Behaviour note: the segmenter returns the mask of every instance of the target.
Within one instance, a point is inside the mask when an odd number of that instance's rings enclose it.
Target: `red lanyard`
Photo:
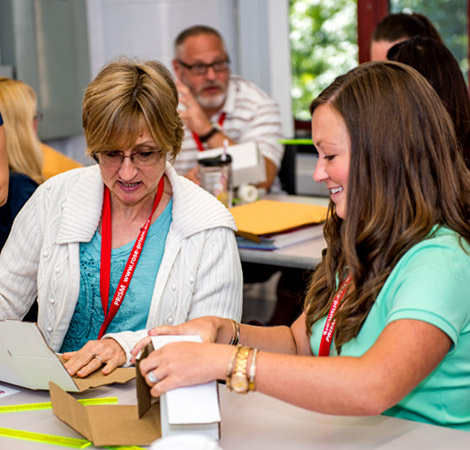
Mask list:
[[[102,230],[101,258],[100,277],[100,291],[103,310],[105,317],[98,336],[99,340],[105,333],[107,328],[113,319],[121,305],[128,288],[143,247],[153,214],[157,207],[162,197],[164,184],[164,177],[162,176],[159,183],[151,214],[142,228],[130,254],[119,283],[113,297],[112,303],[108,309],[111,261],[111,240],[112,235],[111,220],[111,206],[109,189],[105,186],[103,207]]]
[[[328,314],[321,339],[318,356],[329,356],[332,339],[333,334],[336,327],[336,320],[333,320],[333,317],[345,294],[348,286],[352,279],[351,275],[348,275],[341,285],[334,297],[330,310]]]
[[[197,145],[199,151],[204,151],[204,147],[203,144],[196,133],[192,131],[192,135]],[[221,127],[222,127],[226,117],[226,113],[224,112],[222,112],[219,117],[218,121],[218,125]]]

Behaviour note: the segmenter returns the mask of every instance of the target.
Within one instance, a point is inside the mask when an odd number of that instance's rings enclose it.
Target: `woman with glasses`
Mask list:
[[[82,119],[88,154],[99,164],[66,172],[43,183],[20,213],[0,258],[0,319],[21,319],[38,297],[38,324],[50,346],[56,351],[63,352],[69,373],[85,376],[101,367],[104,374],[129,361],[131,349],[148,328],[160,324],[175,324],[206,314],[239,319],[241,315],[242,283],[240,263],[233,232],[235,225],[231,214],[220,202],[185,178],[178,176],[167,159],[172,160],[179,153],[183,132],[178,112],[178,93],[168,70],[158,62],[139,63],[123,60],[107,65],[89,85],[84,96]]]

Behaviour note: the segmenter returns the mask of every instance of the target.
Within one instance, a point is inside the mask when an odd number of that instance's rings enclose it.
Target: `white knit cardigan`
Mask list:
[[[17,216],[9,237],[0,255],[0,319],[22,319],[37,297],[38,303],[38,325],[52,349],[58,351],[66,334],[78,299],[80,283],[79,244],[91,240],[100,223],[103,193],[103,184],[98,165],[69,171],[52,178],[39,187]],[[242,309],[242,274],[239,256],[234,236],[235,224],[229,211],[215,198],[188,180],[177,175],[168,162],[165,171],[173,190],[172,221],[165,245],[164,255],[156,279],[146,328],[164,324],[176,324],[205,315],[215,315],[240,320]],[[145,334],[145,333],[124,332],[110,335],[122,345],[129,359],[130,351],[138,340]]]

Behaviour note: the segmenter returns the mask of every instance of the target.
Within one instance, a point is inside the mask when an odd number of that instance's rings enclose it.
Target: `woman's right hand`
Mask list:
[[[212,343],[218,342],[225,343],[229,342],[233,335],[233,326],[231,320],[213,316],[208,316],[194,319],[179,325],[173,326],[166,325],[153,328],[148,332],[149,336],[139,341],[131,352],[133,356],[130,362],[134,363],[138,355],[143,348],[151,342],[151,336],[164,335],[196,335],[200,336],[203,342]]]

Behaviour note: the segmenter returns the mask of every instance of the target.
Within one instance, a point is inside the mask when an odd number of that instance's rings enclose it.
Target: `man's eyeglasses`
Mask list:
[[[43,119],[43,113],[41,112],[37,112],[33,117],[34,120],[39,122],[40,121]]]
[[[194,75],[200,75],[198,76],[206,75],[210,67],[217,73],[224,72],[229,69],[230,60],[228,58],[220,61],[214,61],[213,63],[207,64],[202,63],[198,63],[191,65],[187,64],[182,61],[178,59],[177,62],[183,67],[190,71]]]
[[[144,151],[132,153],[131,155],[124,155],[123,151],[119,151],[99,152],[97,155],[99,163],[103,166],[111,168],[116,168],[121,166],[125,158],[130,158],[131,162],[137,167],[144,167],[151,166],[158,163],[160,160],[162,155],[161,151],[157,150],[153,150],[151,151]]]

